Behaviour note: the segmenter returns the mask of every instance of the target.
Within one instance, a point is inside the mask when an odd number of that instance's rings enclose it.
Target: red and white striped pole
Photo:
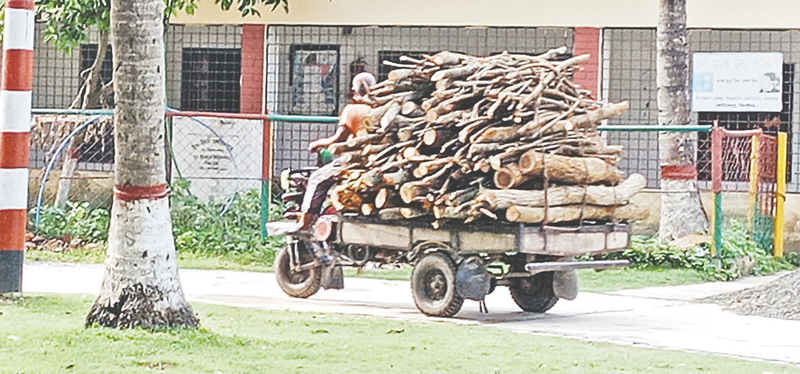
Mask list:
[[[21,291],[21,285],[27,212],[29,141],[31,119],[34,33],[34,0],[6,0],[3,45],[2,78],[0,85],[0,293]]]

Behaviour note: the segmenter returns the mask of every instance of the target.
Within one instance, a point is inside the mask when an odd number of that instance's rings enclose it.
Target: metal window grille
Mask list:
[[[241,51],[241,41],[242,27],[230,25],[170,25],[167,30],[165,44],[167,57],[166,70],[167,106],[185,110],[203,110],[232,112],[239,111],[239,83],[241,67],[241,55],[231,50]],[[183,99],[183,93],[189,91],[193,85],[204,89],[204,93],[191,99]],[[196,66],[205,59],[203,50],[210,53],[207,57],[209,70]],[[191,71],[196,71],[197,75],[184,72],[184,66]],[[184,64],[185,57],[197,62]],[[184,78],[192,81],[185,85]]]
[[[319,114],[337,114],[348,100],[351,78],[361,71],[373,72],[379,80],[384,79],[391,69],[382,65],[382,60],[396,61],[401,53],[418,58],[422,51],[433,53],[445,50],[462,52],[474,55],[488,55],[504,51],[532,53],[539,53],[562,46],[573,47],[574,30],[566,28],[425,27],[409,26],[380,27],[376,26],[299,26],[269,25],[267,32],[267,55],[266,102],[270,111],[278,113]],[[333,134],[336,124],[330,124],[273,122],[275,145],[273,173],[289,167],[297,168],[315,164],[315,157],[307,152],[307,146],[310,141]],[[309,80],[304,76],[302,96],[312,92],[317,103],[316,107],[298,107],[298,87],[296,69],[313,52],[318,66],[321,62],[330,65],[335,59],[337,66],[324,69],[317,69],[319,77]],[[331,89],[327,84],[335,81],[325,74],[336,73],[335,107],[329,111]],[[334,51],[338,52],[338,57],[334,58]]]
[[[181,105],[181,110],[220,112],[239,112],[241,64],[241,48],[182,48]]]

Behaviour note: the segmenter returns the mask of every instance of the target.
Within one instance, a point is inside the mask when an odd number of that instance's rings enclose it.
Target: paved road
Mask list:
[[[456,323],[487,325],[505,330],[589,340],[709,353],[800,365],[800,322],[738,315],[723,310],[722,306],[694,301],[701,298],[757,285],[776,277],[750,277],[737,282],[668,287],[655,287],[601,294],[581,293],[575,301],[561,301],[546,314],[523,313],[516,307],[504,287],[486,298],[489,314],[479,314],[477,303],[468,300],[456,318],[441,320]],[[197,270],[180,270],[183,287],[188,298],[193,301],[241,307],[367,315],[414,320],[434,320],[419,313],[413,303],[408,282],[350,278],[345,279],[345,289],[340,291],[322,291],[307,300],[291,299],[281,292],[272,274],[245,272]],[[23,286],[24,293],[97,294],[102,279],[103,265],[45,263],[25,263]]]

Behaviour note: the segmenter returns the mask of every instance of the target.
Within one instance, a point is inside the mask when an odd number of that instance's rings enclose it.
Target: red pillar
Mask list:
[[[244,24],[242,30],[241,71],[240,113],[254,113],[258,114],[263,113],[264,107],[264,69],[265,47],[265,26],[254,24]]]
[[[34,0],[7,0],[5,6],[5,23],[3,44],[2,81],[0,85],[0,293],[21,291],[21,286],[27,211],[29,138],[32,97],[34,22]]]
[[[601,29],[594,27],[575,27],[573,52],[574,56],[588,54],[591,56],[589,60],[581,65],[581,70],[574,73],[573,81],[583,88],[591,91],[594,98],[597,98],[600,87],[599,81],[600,63],[602,59],[601,52]]]

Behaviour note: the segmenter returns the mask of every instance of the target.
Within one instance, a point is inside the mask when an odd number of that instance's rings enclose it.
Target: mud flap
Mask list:
[[[321,286],[325,289],[334,289],[338,290],[344,288],[344,280],[342,268],[339,266],[328,265],[330,266],[323,266],[322,271]]]
[[[467,299],[482,301],[489,292],[491,284],[487,269],[483,261],[477,257],[469,257],[461,262],[456,273],[456,292],[458,296]]]
[[[571,270],[569,271],[557,271],[553,272],[553,290],[555,295],[562,299],[570,300],[574,300],[577,296],[579,290],[578,281],[578,276],[576,270]]]

